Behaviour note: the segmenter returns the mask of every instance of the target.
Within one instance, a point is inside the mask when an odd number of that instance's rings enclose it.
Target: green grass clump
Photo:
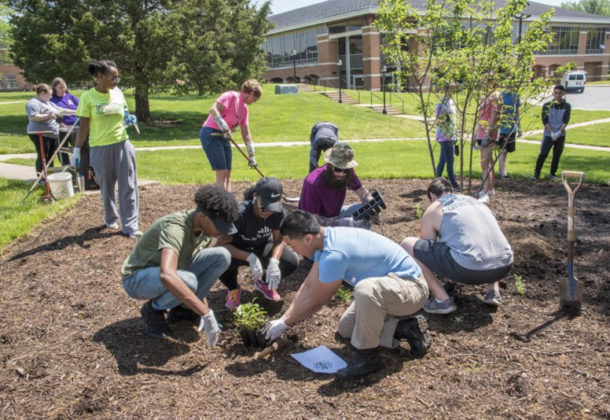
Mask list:
[[[53,218],[75,203],[79,199],[78,195],[68,198],[63,199],[50,203],[44,203],[39,200],[44,192],[44,188],[38,187],[32,192],[24,204],[20,204],[31,186],[21,181],[11,180],[0,178],[0,250],[12,241],[27,234],[30,230],[45,220],[50,223],[49,219]]]
[[[343,303],[347,303],[351,301],[352,297],[352,292],[350,288],[345,286],[346,285],[342,285],[336,292],[336,296],[339,301]]]

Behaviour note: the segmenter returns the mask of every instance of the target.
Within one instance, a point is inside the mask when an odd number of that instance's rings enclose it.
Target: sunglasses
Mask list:
[[[337,167],[333,167],[334,171],[334,172],[339,173],[347,173],[351,170],[350,168],[346,169],[342,169]]]

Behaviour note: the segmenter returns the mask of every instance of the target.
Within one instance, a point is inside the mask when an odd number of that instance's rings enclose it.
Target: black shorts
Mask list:
[[[451,255],[450,250],[446,243],[433,240],[427,240],[419,239],[413,247],[414,257],[431,270],[455,282],[466,284],[479,284],[492,283],[501,279],[506,276],[512,267],[512,264],[507,266],[493,269],[475,270],[465,268],[458,264]]]
[[[515,133],[511,133],[509,134],[500,134],[500,135],[497,141],[497,144],[502,150],[505,146],[507,152],[510,153],[514,152],[516,149],[516,137]],[[503,145],[506,143],[506,146]]]

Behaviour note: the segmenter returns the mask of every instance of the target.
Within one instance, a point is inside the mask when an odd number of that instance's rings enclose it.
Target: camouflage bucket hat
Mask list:
[[[358,165],[354,158],[354,154],[353,150],[347,143],[342,141],[338,141],[332,148],[327,150],[324,155],[325,161],[338,168],[343,169],[348,169],[356,167]]]

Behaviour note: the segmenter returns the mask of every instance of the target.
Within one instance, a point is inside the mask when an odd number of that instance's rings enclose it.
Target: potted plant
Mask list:
[[[246,347],[265,347],[265,339],[261,331],[261,329],[267,321],[266,312],[259,304],[254,302],[256,298],[252,302],[243,304],[238,307],[235,312],[235,319],[234,324]]]

